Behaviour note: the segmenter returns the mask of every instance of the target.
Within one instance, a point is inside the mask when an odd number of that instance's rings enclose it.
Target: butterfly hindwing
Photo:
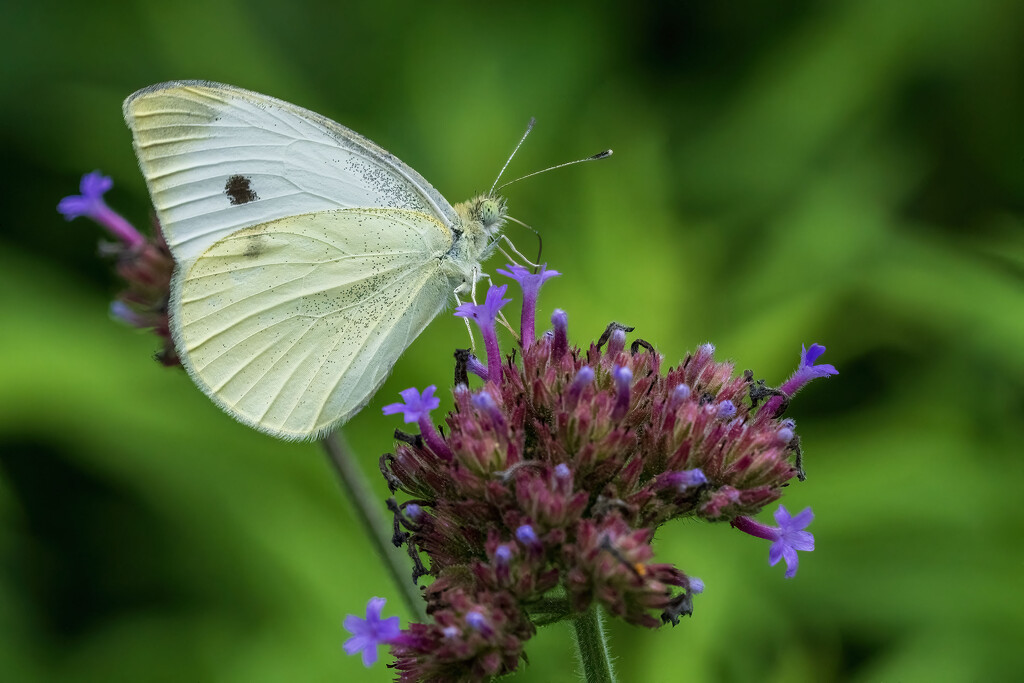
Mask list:
[[[171,320],[176,344],[193,379],[219,405],[242,422],[281,438],[305,438],[322,434],[360,409],[379,387],[402,352],[444,306],[453,286],[442,269],[443,257],[452,246],[452,232],[433,217],[417,211],[373,208],[324,211],[279,219],[238,231],[216,243],[176,276],[173,296],[178,315]]]
[[[214,243],[241,229],[290,216],[338,208],[369,207],[396,208],[422,212],[449,227],[458,219],[449,203],[415,171],[366,138],[318,114],[277,99],[235,87],[203,81],[182,81],[159,84],[139,91],[126,99],[123,109],[164,235],[178,263],[185,263],[205,252]]]

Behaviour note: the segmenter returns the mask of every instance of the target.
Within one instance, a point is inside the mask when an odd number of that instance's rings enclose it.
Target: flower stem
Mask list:
[[[607,644],[607,640],[603,625],[603,617],[598,606],[595,602],[586,612],[573,619],[574,637],[583,680],[587,683],[615,683],[616,679]]]
[[[369,483],[361,470],[339,431],[326,436],[321,442],[348,498],[352,502],[378,556],[389,572],[393,581],[400,591],[407,608],[415,620],[423,622],[426,618],[423,599],[411,577],[411,570],[408,560],[402,551],[391,543],[392,530],[382,513],[380,504],[374,497]]]

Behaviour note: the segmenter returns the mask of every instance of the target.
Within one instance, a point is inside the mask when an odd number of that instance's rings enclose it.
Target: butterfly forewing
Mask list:
[[[442,258],[452,245],[452,232],[431,215],[403,209],[347,209],[287,217],[241,230],[215,243],[178,277],[174,294],[177,316],[172,319],[176,343],[194,380],[216,402],[242,422],[282,438],[302,438],[319,435],[358,411],[379,387],[402,352],[444,306],[453,286],[442,270]]]
[[[166,239],[179,264],[195,259],[217,241],[240,229],[286,217],[337,208],[388,207],[419,211],[450,227],[457,219],[450,204],[415,171],[367,139],[322,116],[283,101],[227,85],[198,81],[162,83],[135,93],[124,102],[124,114]]]

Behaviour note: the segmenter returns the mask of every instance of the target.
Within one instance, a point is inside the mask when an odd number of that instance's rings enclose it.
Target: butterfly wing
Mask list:
[[[284,217],[340,208],[367,207],[398,208],[421,212],[450,227],[458,220],[450,204],[414,170],[366,138],[318,114],[277,99],[235,87],[203,81],[179,81],[155,85],[132,94],[123,105],[125,119],[132,132],[135,149],[168,245],[179,263],[186,263],[202,254],[217,241],[238,230]]]
[[[454,286],[442,269],[443,258],[452,245],[453,233],[436,219],[421,212],[399,209],[352,209],[327,211],[278,219],[240,230],[219,241],[199,257],[176,281],[173,294],[179,313],[172,321],[176,344],[194,381],[222,408],[242,422],[280,438],[296,439],[320,436],[353,415],[373,396],[402,352],[444,306]]]

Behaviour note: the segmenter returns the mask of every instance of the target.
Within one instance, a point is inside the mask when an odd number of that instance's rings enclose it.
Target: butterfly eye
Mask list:
[[[479,219],[485,228],[491,227],[500,220],[502,211],[500,201],[489,198],[481,201],[479,207]]]

